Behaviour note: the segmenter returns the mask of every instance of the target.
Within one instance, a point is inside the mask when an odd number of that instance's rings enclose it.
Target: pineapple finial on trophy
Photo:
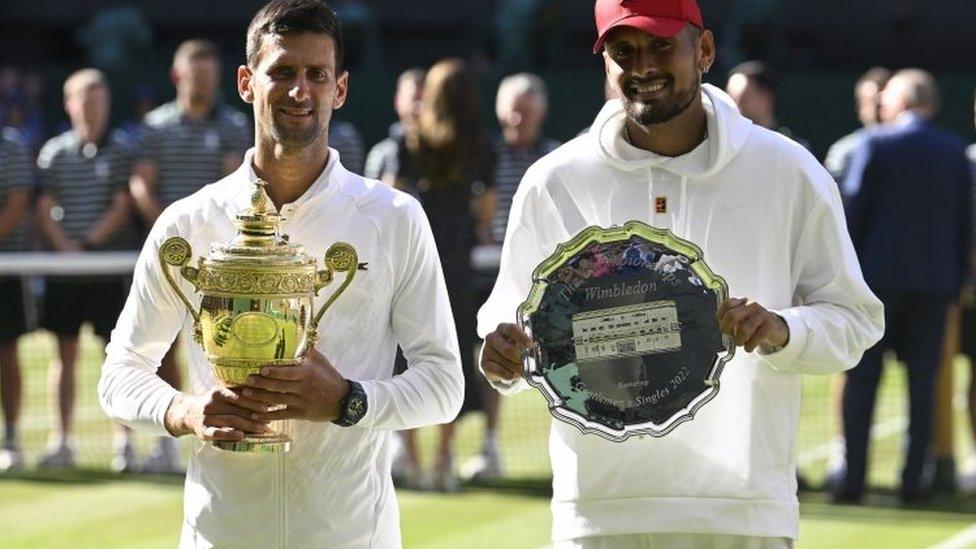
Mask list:
[[[274,207],[266,190],[267,182],[256,178],[255,188],[251,195],[251,206],[238,213],[234,223],[239,232],[233,244],[259,248],[274,248],[285,244],[285,240],[279,236],[279,225],[281,218]]]
[[[252,211],[256,214],[262,214],[266,215],[272,213],[268,207],[269,203],[271,202],[266,190],[267,182],[259,178],[255,182],[255,189],[251,196]]]

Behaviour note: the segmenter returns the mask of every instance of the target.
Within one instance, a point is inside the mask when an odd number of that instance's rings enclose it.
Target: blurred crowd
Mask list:
[[[970,427],[976,440],[976,335],[973,276],[976,271],[974,187],[976,183],[976,145],[966,146],[963,140],[933,123],[940,110],[940,93],[934,76],[921,69],[903,69],[895,72],[876,66],[863,74],[854,87],[855,108],[862,127],[838,140],[829,149],[823,163],[838,184],[849,231],[866,281],[885,306],[886,331],[882,340],[865,354],[858,366],[836,379],[831,398],[837,433],[828,464],[827,484],[837,502],[856,503],[863,499],[877,392],[885,357],[892,355],[906,367],[909,415],[899,494],[906,503],[922,502],[937,491],[976,490],[975,475],[956,475],[952,425],[952,364],[959,353],[966,354],[971,370],[968,397]],[[775,130],[809,148],[807,142],[776,121],[776,74],[761,62],[749,61],[731,69],[726,90],[753,123]]]
[[[888,332],[857,368],[836,380],[831,403],[837,425],[827,480],[838,501],[857,501],[863,496],[870,425],[883,357],[892,351],[907,368],[910,416],[901,492],[907,498],[923,498],[935,488],[954,490],[957,484],[951,439],[935,435],[951,415],[951,362],[961,352],[976,364],[976,306],[973,294],[973,191],[976,148],[963,142],[932,123],[939,109],[939,92],[933,77],[924,71],[872,68],[854,87],[854,102],[862,128],[836,141],[823,163],[836,180],[848,215],[848,226],[867,281],[886,305]],[[218,100],[222,68],[216,45],[197,38],[180,44],[173,56],[170,75],[176,98],[157,106],[152,90],[140,87],[133,115],[116,128],[108,127],[113,101],[108,79],[99,69],[79,69],[61,83],[64,109],[70,122],[59,135],[45,137],[41,105],[44,83],[39,74],[8,67],[0,71],[0,252],[139,250],[147,230],[165,207],[236,170],[254,137],[249,115]],[[400,433],[394,478],[401,486],[456,491],[458,479],[496,478],[505,474],[499,439],[499,396],[477,375],[475,314],[495,278],[491,267],[471,263],[473,249],[502,244],[514,193],[528,167],[561,144],[541,133],[548,111],[548,90],[540,76],[522,72],[502,78],[495,95],[495,124],[483,123],[477,81],[468,62],[454,58],[404,71],[397,81],[388,136],[368,149],[353,123],[333,118],[328,139],[344,167],[414,195],[426,210],[440,255],[460,339],[467,390],[463,412],[484,411],[485,426],[481,452],[466,464],[453,463],[455,422],[441,426],[433,471],[422,471],[413,432]],[[23,387],[17,355],[18,337],[37,326],[56,334],[59,358],[52,364],[49,387],[55,419],[48,447],[35,466],[54,469],[75,467],[74,409],[79,327],[87,322],[106,341],[128,293],[128,276],[48,276],[39,289],[15,274],[0,277],[0,396],[4,420],[0,471],[25,468],[18,430]],[[725,89],[748,118],[810,148],[776,117],[777,76],[768,65],[750,60],[731,69]],[[181,468],[173,438],[160,438],[147,456],[136,456],[131,432],[119,427],[114,444],[113,470],[179,473]],[[174,344],[160,368],[162,377],[178,388],[181,383]],[[969,407],[976,436],[976,383],[970,383]],[[39,326],[28,325],[26,310],[39,310]],[[976,479],[960,477],[963,486],[976,490]]]

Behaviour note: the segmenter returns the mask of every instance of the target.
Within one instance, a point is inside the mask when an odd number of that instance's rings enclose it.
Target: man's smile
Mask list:
[[[671,83],[671,79],[654,79],[647,82],[630,82],[627,87],[627,93],[632,99],[645,100],[653,99],[662,95]]]
[[[313,112],[312,108],[299,107],[283,107],[276,109],[281,113],[287,117],[285,118],[300,119],[310,118]]]

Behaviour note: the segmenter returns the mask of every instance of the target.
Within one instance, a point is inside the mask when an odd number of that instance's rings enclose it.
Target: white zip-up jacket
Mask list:
[[[702,95],[707,114],[708,138],[692,152],[676,158],[662,157],[629,145],[623,137],[625,114],[618,100],[607,102],[589,131],[546,156],[528,170],[514,198],[497,281],[490,298],[479,312],[479,333],[484,337],[502,322],[514,322],[516,308],[529,294],[532,270],[561,244],[589,225],[608,227],[636,219],[669,230],[701,247],[706,263],[729,284],[730,296],[747,296],[783,316],[790,329],[790,341],[782,350],[766,355],[738,350],[722,372],[720,393],[691,420],[663,438],[639,437],[619,444],[581,433],[569,424],[553,420],[549,446],[553,475],[553,539],[654,532],[722,534],[797,538],[799,505],[796,495],[795,446],[803,373],[825,374],[850,369],[883,332],[883,307],[864,282],[845,225],[839,193],[831,177],[803,147],[778,134],[755,126],[741,115],[727,95],[707,84]],[[502,392],[522,390],[528,385],[521,380]]]
[[[345,378],[360,381],[367,395],[368,413],[353,427],[294,420],[284,423],[293,443],[287,454],[256,454],[221,451],[196,440],[187,473],[181,547],[275,547],[384,548],[400,546],[398,511],[390,475],[391,431],[453,420],[464,396],[456,332],[436,249],[426,216],[416,200],[379,182],[353,174],[340,165],[336,151],[330,149],[330,161],[321,175],[298,201],[282,206],[283,232],[321,262],[327,248],[337,240],[353,244],[361,262],[368,263],[323,317],[316,346]],[[212,245],[235,237],[234,216],[249,205],[253,188],[252,149],[237,172],[168,207],[155,224],[139,258],[129,296],[109,344],[99,386],[100,400],[109,417],[165,435],[164,413],[177,392],[155,374],[161,360],[180,329],[187,352],[191,392],[200,393],[217,385],[200,346],[192,341],[193,320],[164,278],[157,256],[160,244],[174,234],[189,240],[195,257],[206,255]],[[403,374],[392,378],[397,343],[402,347],[410,368]],[[177,273],[183,291],[197,308],[201,298]],[[316,298],[316,310],[337,287],[338,282],[325,287]]]

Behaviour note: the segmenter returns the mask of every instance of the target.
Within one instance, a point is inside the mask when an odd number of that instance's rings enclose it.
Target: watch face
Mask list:
[[[349,414],[355,418],[359,418],[365,411],[365,402],[362,396],[357,395],[351,399],[349,403]]]
[[[350,392],[347,396],[342,405],[342,413],[340,418],[334,422],[344,426],[350,426],[356,424],[365,416],[368,407],[366,394],[358,383],[351,382]]]

